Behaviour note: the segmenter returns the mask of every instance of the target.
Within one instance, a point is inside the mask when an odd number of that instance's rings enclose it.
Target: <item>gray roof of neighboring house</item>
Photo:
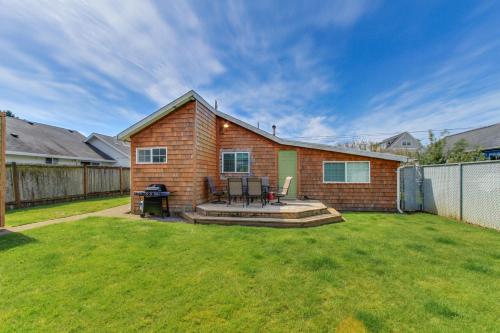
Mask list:
[[[104,153],[84,142],[85,138],[82,134],[77,131],[63,128],[29,121],[10,117],[6,117],[7,139],[7,154],[20,155],[76,159],[92,161],[115,161]]]
[[[117,150],[128,157],[130,157],[130,143],[119,140],[115,137],[110,136],[98,133],[92,133],[92,134],[88,136],[85,140],[85,142],[87,142],[93,137],[94,137],[102,141],[113,148]]]
[[[445,136],[445,150],[450,150],[459,140],[464,139],[468,144],[468,150],[473,150],[477,147],[479,147],[483,150],[496,148],[500,148],[500,122],[495,124],[451,135]]]
[[[118,134],[118,139],[123,140],[129,140],[130,136],[140,131],[151,124],[188,102],[196,100],[201,103],[215,114],[220,117],[243,127],[270,140],[280,144],[329,151],[354,155],[372,157],[382,159],[399,161],[403,162],[407,161],[407,157],[393,154],[365,151],[355,149],[312,143],[296,141],[280,138],[229,115],[215,109],[198,94],[195,91],[191,90],[186,93],[130,127]]]
[[[380,144],[384,144],[387,143],[388,145],[389,146],[393,144],[395,142],[406,133],[410,134],[407,132],[403,132],[396,135],[390,137],[380,142]]]

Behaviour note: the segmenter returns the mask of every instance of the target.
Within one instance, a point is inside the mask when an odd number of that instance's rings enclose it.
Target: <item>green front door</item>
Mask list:
[[[293,177],[291,183],[288,194],[287,198],[296,198],[297,192],[297,152],[292,150],[280,150],[278,158],[278,167],[279,187],[282,188],[285,182],[285,178],[289,176]]]

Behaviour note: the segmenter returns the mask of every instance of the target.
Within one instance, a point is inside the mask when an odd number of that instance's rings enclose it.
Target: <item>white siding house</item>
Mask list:
[[[120,141],[113,137],[97,133],[93,133],[84,141],[89,144],[103,152],[107,155],[113,158],[116,162],[116,166],[126,167],[130,167],[130,144],[127,142]]]

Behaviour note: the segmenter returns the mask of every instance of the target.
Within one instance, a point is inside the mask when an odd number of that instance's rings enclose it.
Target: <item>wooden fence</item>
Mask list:
[[[117,194],[124,194],[130,192],[130,169],[117,167],[87,166],[66,166],[32,165],[11,163],[6,166],[6,207],[15,208],[53,202],[65,201]]]

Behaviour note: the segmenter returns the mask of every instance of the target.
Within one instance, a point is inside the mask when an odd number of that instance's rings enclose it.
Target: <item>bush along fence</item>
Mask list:
[[[6,166],[6,205],[9,209],[49,203],[75,200],[93,197],[123,194],[130,193],[130,169],[118,167],[86,166],[58,166],[22,164],[11,163]]]
[[[486,161],[480,162],[404,167],[400,169],[400,206],[403,211],[423,211],[464,221],[470,223],[500,230],[500,161]]]

